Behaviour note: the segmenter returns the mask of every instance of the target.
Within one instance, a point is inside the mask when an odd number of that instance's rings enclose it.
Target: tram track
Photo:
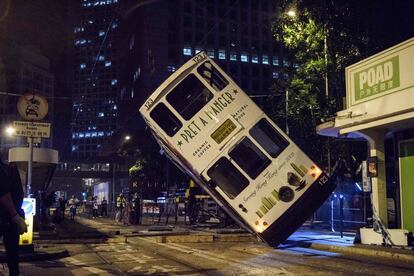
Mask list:
[[[214,263],[218,264],[225,269],[229,266],[242,271],[249,271],[253,274],[261,272],[268,274],[299,274],[312,272],[313,274],[334,275],[376,275],[382,272],[403,275],[412,275],[412,267],[395,264],[386,263],[365,258],[353,258],[335,253],[301,248],[297,250],[293,249],[289,249],[289,251],[279,250],[270,250],[255,247],[242,249],[240,247],[228,246],[222,253],[208,252],[208,249],[200,248],[200,244],[192,244],[196,247],[191,247],[182,244],[160,243],[150,239],[140,237],[133,243],[142,245],[147,244],[151,248],[155,248],[153,245],[166,250],[156,250],[160,256],[193,268],[202,269],[201,267],[194,267],[194,262],[188,261],[188,256],[199,259]],[[242,258],[235,258],[238,254]]]

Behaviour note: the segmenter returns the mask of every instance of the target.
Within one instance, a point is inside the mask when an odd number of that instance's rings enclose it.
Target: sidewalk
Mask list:
[[[345,233],[341,239],[340,233],[335,233],[324,230],[310,230],[303,227],[290,236],[282,247],[283,248],[294,246],[298,246],[317,250],[334,252],[344,254],[348,254],[389,259],[408,262],[414,262],[414,251],[409,249],[401,249],[381,246],[373,245],[354,244],[355,233]]]

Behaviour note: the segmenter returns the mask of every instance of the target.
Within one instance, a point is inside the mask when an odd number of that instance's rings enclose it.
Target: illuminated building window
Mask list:
[[[226,58],[226,54],[225,50],[221,49],[219,49],[218,52],[218,59],[223,60],[227,59]]]
[[[241,62],[248,62],[248,57],[247,53],[241,53],[241,59],[240,57]]]
[[[113,79],[111,82],[111,86],[112,84],[113,86],[117,84],[117,79]]]
[[[106,58],[102,55],[99,55],[98,58],[99,61],[104,61],[105,59]]]
[[[196,48],[195,50],[195,54],[196,54],[202,51],[202,49],[200,48]]]
[[[277,66],[279,66],[279,61],[278,57],[273,57],[272,61],[272,65]]]
[[[110,62],[112,61],[105,61],[105,67],[110,67],[112,63]]]
[[[275,79],[279,78],[279,73],[277,72],[272,72],[272,78]]]
[[[287,59],[283,59],[283,66],[288,67],[290,64],[288,60]]]
[[[192,49],[189,47],[184,47],[183,50],[183,55],[187,56],[191,56],[192,54]]]
[[[253,63],[257,64],[259,61],[259,59],[257,55],[253,55],[252,58],[252,63]]]
[[[207,55],[211,58],[215,58],[215,53],[214,49],[208,49],[207,51]]]
[[[86,64],[85,63],[81,63],[80,65],[80,69],[85,69],[86,68]]]
[[[265,64],[269,64],[269,57],[267,55],[263,55],[262,58],[262,63]]]
[[[230,60],[233,61],[237,61],[237,53],[233,52],[230,52]]]
[[[104,36],[105,34],[105,32],[103,31],[99,31],[99,36]]]
[[[87,40],[85,39],[77,39],[79,40],[75,40],[75,45],[82,45],[86,44]]]

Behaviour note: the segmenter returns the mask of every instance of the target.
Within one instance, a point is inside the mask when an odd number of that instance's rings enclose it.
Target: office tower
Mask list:
[[[137,121],[137,108],[142,104],[144,99],[170,74],[186,61],[198,52],[203,50],[218,63],[242,88],[258,102],[269,94],[269,89],[276,79],[283,78],[288,78],[285,68],[292,66],[284,55],[282,47],[276,43],[272,36],[271,27],[276,1],[260,0],[197,1],[181,0],[157,1],[143,5],[136,5],[133,1],[129,1],[129,7],[125,9],[123,14],[125,18],[124,24],[125,32],[122,48],[122,77],[119,82],[121,87],[119,101],[120,108],[119,121],[120,126],[130,126],[132,122]]]
[[[118,88],[118,77],[117,42],[119,25],[118,12],[118,0],[107,0],[103,1],[89,0],[72,1],[71,11],[73,26],[72,71],[73,69],[72,80],[73,87],[72,94],[73,101],[72,112],[71,139],[71,156],[75,159],[92,159],[96,156],[105,140],[112,135],[116,127],[117,106],[116,99]]]

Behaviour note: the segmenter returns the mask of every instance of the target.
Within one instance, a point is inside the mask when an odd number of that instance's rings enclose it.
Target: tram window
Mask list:
[[[212,182],[216,184],[229,198],[233,199],[242,191],[248,186],[249,182],[247,178],[243,176],[237,168],[225,157],[221,157],[207,172],[208,176],[211,178]]]
[[[229,154],[232,159],[253,179],[255,179],[271,162],[260,150],[257,146],[255,146],[251,140],[245,137]]]
[[[175,135],[182,126],[182,124],[178,118],[166,107],[164,103],[160,103],[151,111],[150,115],[153,120],[163,129],[165,133],[171,137]]]
[[[249,132],[250,134],[267,153],[274,158],[276,158],[289,144],[287,140],[263,117]]]
[[[224,88],[229,84],[227,80],[209,61],[205,62],[197,68],[198,73],[208,82],[211,87],[217,91],[221,91]]]
[[[213,95],[194,74],[190,74],[182,81],[167,95],[166,99],[182,117],[186,120],[190,119],[213,98]]]

